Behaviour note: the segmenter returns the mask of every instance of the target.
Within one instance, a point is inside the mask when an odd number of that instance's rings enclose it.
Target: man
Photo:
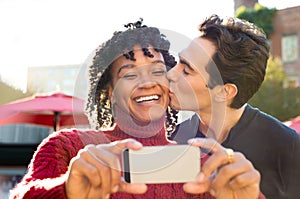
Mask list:
[[[269,47],[267,39],[263,31],[251,23],[234,18],[223,19],[215,14],[205,20],[199,27],[200,36],[194,39],[179,55],[180,62],[167,74],[170,81],[170,95],[172,108],[179,110],[188,110],[198,113],[179,125],[171,138],[179,143],[184,143],[192,137],[210,137],[215,139],[224,146],[243,153],[260,172],[262,177],[261,186],[262,193],[268,198],[300,198],[300,136],[293,130],[287,127],[276,119],[250,106],[247,102],[257,91],[263,82],[269,53]]]

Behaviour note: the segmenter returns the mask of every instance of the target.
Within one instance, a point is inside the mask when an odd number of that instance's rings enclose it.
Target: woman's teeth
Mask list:
[[[158,100],[159,98],[159,96],[157,95],[152,95],[150,96],[143,96],[136,99],[134,100],[138,103],[140,103],[145,101]]]

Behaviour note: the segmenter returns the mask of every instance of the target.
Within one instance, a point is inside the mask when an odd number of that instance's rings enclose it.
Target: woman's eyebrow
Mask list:
[[[122,66],[121,66],[118,71],[117,73],[118,75],[121,71],[122,70],[128,68],[132,68],[137,66],[133,64],[127,64]]]
[[[128,64],[121,66],[118,71],[117,74],[119,74],[123,69],[132,68],[136,67],[136,65],[134,64]],[[161,60],[154,60],[156,61],[152,61],[151,64],[159,64],[160,63],[165,65],[165,62]]]
[[[165,62],[161,60],[156,60],[150,63],[155,64],[161,63],[165,65]]]
[[[118,73],[120,73],[122,69],[131,68],[136,67],[136,65],[134,64],[128,64],[121,66],[118,71]],[[165,65],[165,62],[161,60],[154,60],[156,61],[152,61],[151,64],[157,64],[161,63],[161,64]]]

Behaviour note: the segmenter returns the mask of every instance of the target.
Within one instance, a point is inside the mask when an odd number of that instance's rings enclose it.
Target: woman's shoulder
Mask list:
[[[63,129],[59,131],[51,133],[46,139],[43,140],[44,144],[50,143],[55,144],[64,143],[65,146],[68,142],[69,143],[73,145],[78,145],[84,146],[88,144],[95,144],[106,143],[107,139],[104,133],[105,132],[89,129],[83,129],[72,128],[68,129]]]

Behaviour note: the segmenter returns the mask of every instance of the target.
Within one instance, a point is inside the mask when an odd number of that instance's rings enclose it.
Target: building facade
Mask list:
[[[76,96],[81,98],[86,95],[87,89],[87,82],[81,79],[87,80],[87,77],[82,78],[82,71],[81,73],[82,65],[59,65],[57,66],[53,66],[43,67],[45,66],[37,67],[29,67],[28,70],[27,86],[27,90],[32,93],[45,93],[58,92],[62,92],[68,95]]]
[[[289,78],[290,85],[295,86],[300,86],[300,49],[299,51],[300,43],[300,6],[295,6],[297,7],[292,7],[280,10],[277,10],[275,17],[273,19],[274,32],[270,35],[271,45],[271,54],[276,57],[280,57],[284,68]]]

